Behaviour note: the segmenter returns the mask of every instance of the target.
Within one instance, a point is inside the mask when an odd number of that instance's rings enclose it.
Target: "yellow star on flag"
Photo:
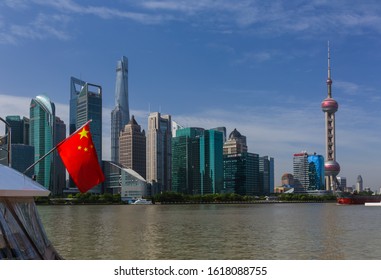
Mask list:
[[[82,139],[84,137],[88,138],[88,135],[86,135],[90,132],[88,131],[87,131],[84,127],[80,133],[79,131],[80,139]]]

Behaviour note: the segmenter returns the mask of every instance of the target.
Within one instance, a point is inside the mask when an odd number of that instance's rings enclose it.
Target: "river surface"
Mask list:
[[[88,205],[56,206],[38,206],[38,210],[49,239],[63,258],[74,260],[127,260],[196,259],[207,260],[230,259],[243,260],[248,259],[281,260],[333,260],[342,259],[346,260],[371,259],[381,260],[381,207],[366,207],[361,205],[341,206],[331,203],[275,203],[273,204],[234,204],[172,205]]]

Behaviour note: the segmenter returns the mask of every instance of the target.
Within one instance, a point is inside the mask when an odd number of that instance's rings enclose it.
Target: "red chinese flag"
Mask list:
[[[57,146],[58,152],[65,166],[76,185],[82,193],[87,192],[88,190],[104,181],[104,175],[99,164],[98,159],[91,135],[88,122],[81,128],[71,135]]]

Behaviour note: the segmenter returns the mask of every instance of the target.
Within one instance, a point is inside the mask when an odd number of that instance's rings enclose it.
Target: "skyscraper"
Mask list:
[[[57,152],[54,152],[54,156],[53,160],[54,164],[53,168],[53,172],[55,175],[53,179],[53,184],[55,189],[55,193],[61,195],[66,186],[66,169],[60,157]],[[56,145],[62,141],[66,138],[66,125],[60,118],[56,116],[55,118],[54,135],[54,145]]]
[[[259,154],[248,153],[248,148],[246,142],[246,136],[241,135],[235,128],[229,135],[229,139],[223,143],[223,160],[224,182],[223,192],[232,193],[236,193],[242,195],[256,195],[260,194],[259,181]]]
[[[308,160],[308,154],[305,152],[301,152],[303,153],[298,153],[294,154],[293,159],[293,173],[295,186],[300,187],[306,189],[309,184],[308,169],[309,169]]]
[[[95,148],[100,162],[101,164],[102,152],[102,90],[101,86],[89,83],[85,83],[77,97],[76,102],[76,129],[80,128],[83,125],[89,120],[93,120],[90,124],[90,130]]]
[[[223,191],[229,193],[236,193],[240,195],[258,195],[262,194],[259,184],[259,155],[254,153],[242,152],[243,153],[231,154],[223,154],[224,174],[224,186]]]
[[[62,130],[63,122],[56,118],[55,113],[55,105],[48,97],[41,95],[31,100],[30,109],[30,144],[35,148],[35,157],[34,161],[37,161],[46,154],[60,141],[65,138],[64,134]],[[53,152],[35,166],[36,181],[51,191],[53,195],[57,195],[62,194],[62,191],[65,185],[65,168],[57,162],[58,155],[54,152]],[[62,128],[57,131],[58,126]]]
[[[6,122],[10,125],[11,131],[11,166],[15,169],[22,173],[33,164],[35,159],[34,152],[34,147],[29,145],[29,119],[25,117],[21,118],[20,116],[6,116]],[[6,164],[8,159],[6,155],[7,149],[0,149],[5,154],[1,156],[2,164]],[[27,176],[32,177],[34,174],[34,168],[31,168],[26,174]],[[8,134],[8,128],[9,127],[5,126],[6,129],[5,133]]]
[[[128,168],[133,170],[137,173],[144,178],[146,177],[146,141],[145,130],[141,131],[141,128],[136,121],[132,114],[131,120],[120,133],[119,142],[119,155],[120,163],[124,168]]]
[[[71,77],[71,87],[70,110],[70,135],[74,132],[89,120],[93,120],[90,124],[90,130],[99,161],[101,164],[102,154],[102,87],[98,85],[92,84],[73,77]],[[90,191],[94,192],[101,192],[101,186],[97,186]],[[74,187],[74,183],[70,179],[70,187]]]
[[[321,155],[314,154],[308,156],[308,161],[309,167],[308,172],[309,182],[308,189],[311,190],[323,190],[325,189],[324,174],[325,176],[324,161],[324,157]]]
[[[328,69],[327,88],[328,94],[327,98],[322,101],[321,108],[325,115],[325,138],[326,142],[325,173],[325,184],[326,190],[330,190],[335,191],[338,187],[338,183],[336,177],[340,171],[340,166],[336,160],[336,149],[335,126],[335,113],[338,109],[338,104],[332,97],[331,87],[332,85],[331,73],[330,62],[330,49],[328,43]]]
[[[76,131],[77,127],[77,99],[83,87],[85,86],[86,82],[71,76],[70,81],[70,111],[69,130],[69,134],[71,134]]]
[[[119,162],[119,139],[120,133],[129,122],[130,120],[129,112],[128,91],[128,60],[124,55],[121,60],[117,62],[116,75],[115,98],[115,107],[111,114],[111,161]]]
[[[21,118],[20,116],[6,116],[6,120],[9,125],[10,125],[12,130],[11,137],[11,143],[14,144],[23,144],[28,145],[29,143],[29,119],[25,117]],[[6,133],[8,133],[8,128],[6,125]]]
[[[301,187],[305,190],[324,190],[324,172],[325,174],[324,165],[324,160],[323,156],[315,154],[310,155],[306,152],[301,152],[303,153],[294,154],[293,163],[295,185]]]
[[[162,115],[157,112],[149,114],[148,120],[147,143],[146,151],[147,155],[146,165],[147,164],[146,172],[147,172],[146,176],[147,182],[152,183],[154,186],[153,195],[157,192],[162,192],[171,190],[172,151],[171,142],[172,138],[171,125],[171,115]]]
[[[204,128],[189,127],[191,128],[184,128],[176,130],[176,135],[172,140],[172,190],[175,192],[193,195],[198,194],[201,187],[200,164],[200,138],[204,132]]]
[[[47,96],[40,95],[30,101],[30,143],[35,149],[35,161],[37,161],[52,149],[54,144],[54,138],[55,110],[55,106]],[[48,156],[35,166],[36,181],[51,191],[52,185],[52,180],[53,154],[48,155]]]
[[[262,194],[269,194],[274,192],[274,158],[266,156],[262,156],[264,157],[259,157],[259,181],[260,189]]]
[[[230,134],[228,140],[224,142],[223,147],[223,151],[224,155],[231,154],[243,153],[248,151],[248,149],[246,141],[246,136],[241,135],[235,128]]]
[[[363,180],[361,175],[358,175],[356,183],[356,191],[358,192],[362,192],[364,188],[363,187]]]
[[[224,178],[223,171],[223,133],[212,129],[208,130],[205,130],[203,134],[200,139],[200,162],[201,184],[201,188],[198,192],[198,194],[209,194],[220,193],[223,188],[223,182]]]
[[[337,177],[339,184],[339,189],[342,191],[348,191],[347,188],[347,181],[346,177]]]

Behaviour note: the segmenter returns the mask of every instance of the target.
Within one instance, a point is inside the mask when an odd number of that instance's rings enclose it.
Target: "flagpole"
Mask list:
[[[86,125],[92,121],[91,119],[88,121],[74,132],[68,137],[62,141],[54,147],[43,156],[26,169],[23,173],[24,174],[25,174],[32,168],[49,155],[57,149],[59,145],[60,145],[69,138],[76,133]]]
[[[47,153],[43,156],[30,166],[22,173],[25,174],[32,168],[41,161],[45,158],[55,150],[57,149],[57,146],[56,146],[53,148]]]

